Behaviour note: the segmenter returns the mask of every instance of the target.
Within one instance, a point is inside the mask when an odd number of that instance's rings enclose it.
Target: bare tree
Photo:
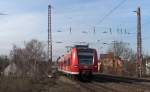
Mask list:
[[[115,56],[117,56],[121,57],[121,58],[123,61],[124,65],[124,69],[125,75],[130,75],[131,76],[135,75],[136,69],[136,65],[135,67],[136,63],[135,65],[136,57],[136,55],[134,51],[130,48],[129,48],[127,43],[121,42],[115,42],[111,45],[110,46],[108,52],[113,52]]]
[[[135,55],[134,51],[130,48],[129,48],[127,43],[121,42],[116,42],[118,41],[115,42],[111,45],[110,46],[108,52],[114,52],[114,55],[117,56],[122,57],[120,58],[125,59],[129,61],[132,60],[132,61],[135,60]]]
[[[34,39],[30,41],[25,44],[24,48],[19,48],[14,45],[13,48],[13,49],[10,54],[12,58],[12,62],[14,62],[18,67],[21,71],[22,74],[25,75],[23,74],[31,75],[35,75],[40,72],[38,71],[42,69],[39,69],[39,67],[40,65],[38,64],[43,64],[40,62],[42,62],[46,65],[44,61],[46,61],[46,53],[45,49],[44,51],[45,47],[42,42],[41,42],[37,40]]]

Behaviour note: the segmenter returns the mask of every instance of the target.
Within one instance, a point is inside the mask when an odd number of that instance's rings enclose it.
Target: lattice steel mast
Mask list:
[[[140,78],[142,75],[142,43],[141,30],[141,12],[140,7],[138,7],[136,12],[137,14],[137,71]]]
[[[48,8],[48,61],[51,62],[52,62],[52,38],[51,25],[51,5],[49,3]]]

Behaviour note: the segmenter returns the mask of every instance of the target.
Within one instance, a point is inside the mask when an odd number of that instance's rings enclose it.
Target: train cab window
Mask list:
[[[80,64],[84,64],[89,65],[93,64],[93,58],[94,54],[93,51],[89,50],[85,51],[78,51],[78,63]]]

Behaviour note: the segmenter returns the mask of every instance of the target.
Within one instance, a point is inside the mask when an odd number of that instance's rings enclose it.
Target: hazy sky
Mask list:
[[[128,46],[136,50],[136,15],[133,11],[137,10],[137,6],[141,6],[142,20],[142,27],[143,49],[145,53],[150,53],[149,44],[150,46],[150,35],[149,37],[150,31],[147,29],[150,25],[150,11],[149,7],[150,3],[148,0],[126,0],[122,3],[120,3],[124,0],[51,0],[52,8],[52,24],[53,46],[53,56],[56,57],[62,54],[66,50],[65,46],[71,46],[80,42],[88,42],[92,44],[89,46],[96,48],[104,53],[108,46],[102,45],[103,42],[111,44],[112,41],[115,40],[123,41],[131,44]],[[10,49],[12,49],[12,45],[15,44],[21,47],[24,43],[24,41],[28,41],[33,38],[38,39],[42,41],[46,44],[47,38],[47,10],[48,0],[0,0],[0,13],[4,13],[9,15],[0,15],[0,54],[9,54]],[[113,9],[119,5],[120,4],[119,8],[117,8],[112,12],[102,21],[103,17],[109,13]],[[125,34],[124,29],[131,34]],[[69,33],[70,26],[72,29],[72,33]],[[117,31],[117,29],[123,30],[122,33]],[[60,44],[55,42],[59,41],[64,42]],[[110,27],[112,30],[112,35],[109,31]],[[95,35],[93,32],[95,26]],[[104,34],[105,30],[108,32]],[[59,30],[60,32],[56,32]]]

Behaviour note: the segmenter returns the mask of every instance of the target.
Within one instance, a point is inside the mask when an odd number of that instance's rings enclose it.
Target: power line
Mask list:
[[[100,21],[101,24],[109,15],[110,15],[116,10],[123,4],[128,0],[122,0],[119,4],[109,11]]]
[[[0,14],[1,15],[7,15],[9,14],[1,13]]]

